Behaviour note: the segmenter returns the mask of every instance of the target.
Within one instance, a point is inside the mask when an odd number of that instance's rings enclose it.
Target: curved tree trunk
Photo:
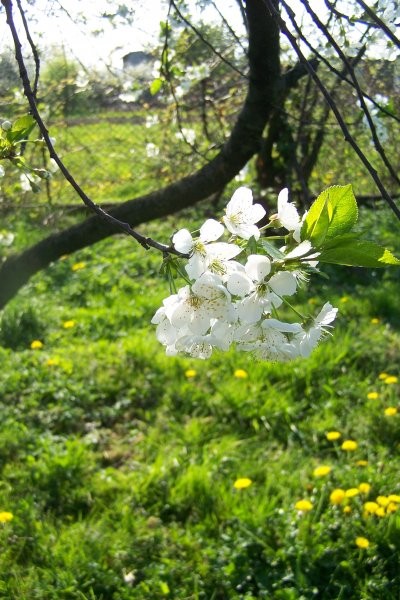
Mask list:
[[[277,104],[283,84],[280,72],[279,29],[275,20],[268,10],[263,0],[247,0],[246,8],[249,36],[249,61],[250,71],[248,91],[244,104],[229,138],[218,155],[197,172],[159,190],[116,206],[108,213],[119,219],[129,223],[132,227],[168,215],[208,197],[225,186],[259,150],[263,132],[274,106]],[[91,245],[120,231],[97,216],[93,216],[81,223],[49,236],[33,246],[5,260],[0,268],[0,310],[28,280],[34,274],[62,256]]]

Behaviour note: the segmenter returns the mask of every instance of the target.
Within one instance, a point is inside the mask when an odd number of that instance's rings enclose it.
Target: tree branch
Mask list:
[[[279,29],[275,20],[266,8],[264,0],[253,0],[246,5],[246,12],[249,26],[249,57],[250,75],[247,95],[231,134],[218,155],[194,174],[155,192],[119,205],[108,213],[114,218],[127,222],[133,227],[178,211],[210,196],[225,186],[243,167],[254,154],[258,152],[263,131],[269,118],[282,84],[280,73],[279,50]],[[88,246],[116,233],[115,227],[97,216],[93,216],[84,222],[52,235],[17,255],[7,258],[0,267],[0,309],[4,306],[30,278],[34,274],[62,256]]]

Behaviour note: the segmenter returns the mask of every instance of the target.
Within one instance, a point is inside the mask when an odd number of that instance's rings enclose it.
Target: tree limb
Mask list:
[[[246,11],[249,28],[249,59],[250,73],[247,96],[229,138],[216,157],[194,174],[186,177],[162,189],[119,205],[109,212],[112,217],[129,223],[131,227],[168,215],[208,197],[222,188],[237,174],[254,154],[258,152],[263,131],[269,118],[281,85],[279,54],[279,29],[275,20],[267,9],[263,0],[252,0],[246,3]],[[116,228],[96,215],[79,224],[52,235],[17,255],[7,258],[0,267],[0,310],[28,280],[34,274],[62,256],[88,246],[116,233]],[[279,3],[274,0],[275,8]]]

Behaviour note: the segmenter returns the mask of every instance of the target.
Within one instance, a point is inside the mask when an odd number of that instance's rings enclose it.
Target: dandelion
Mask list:
[[[368,466],[368,461],[363,459],[359,459],[361,460],[357,460],[355,464],[360,467],[364,467]]]
[[[84,268],[85,268],[86,264],[85,262],[77,262],[72,265],[71,270],[75,272],[76,271],[78,271]]]
[[[389,501],[392,502],[400,503],[400,495],[392,494],[391,493],[388,497]]]
[[[399,505],[393,502],[389,502],[389,503],[386,508],[387,515],[388,514],[392,513],[398,510],[398,506]]]
[[[330,502],[335,505],[340,505],[343,500],[346,496],[346,492],[342,489],[338,488],[332,491],[330,495]]]
[[[387,407],[384,411],[385,416],[391,417],[396,415],[398,411],[397,407]]]
[[[341,446],[342,450],[347,451],[354,451],[357,449],[358,445],[356,441],[352,440],[345,440],[342,444]]]
[[[11,521],[14,517],[13,513],[12,513],[8,511],[1,511],[0,514],[0,523],[5,523]]]
[[[394,376],[387,376],[385,380],[384,381],[385,384],[394,384],[398,382],[398,377]]]
[[[364,503],[363,507],[366,514],[375,514],[379,507],[379,506],[376,502],[370,501]]]
[[[349,298],[348,296],[344,296],[340,298],[340,302],[343,303],[344,303],[348,302]]]
[[[185,371],[185,376],[189,379],[194,378],[197,374],[196,370],[192,369],[189,369]]]
[[[63,323],[63,327],[64,329],[68,329],[72,328],[76,325],[76,321],[72,320],[68,320]]]
[[[32,350],[33,348],[34,350],[43,348],[43,343],[39,340],[36,340],[32,341],[30,346]]]
[[[379,380],[383,380],[387,379],[388,376],[389,378],[389,375],[385,372],[381,372],[378,377]]]
[[[356,546],[361,549],[367,549],[370,545],[370,543],[368,539],[364,537],[357,537],[355,541]]]
[[[60,362],[58,358],[50,358],[46,360],[46,365],[50,367],[59,365],[59,361]]]
[[[245,370],[241,369],[236,369],[234,372],[234,377],[241,379],[243,379],[248,378],[248,374]]]
[[[248,478],[240,478],[236,480],[233,485],[235,489],[243,489],[247,488],[252,484],[252,480]]]
[[[346,490],[345,495],[347,498],[351,498],[357,496],[360,492],[361,491],[357,488],[350,488]]]
[[[374,400],[379,398],[379,394],[377,392],[373,391],[367,394],[367,398],[370,400]]]
[[[332,469],[333,468],[327,465],[319,465],[321,466],[315,468],[313,472],[314,477],[323,477],[327,475],[331,472]]]
[[[377,505],[378,504],[383,507],[386,507],[389,503],[390,501],[388,497],[386,496],[381,495],[376,498]]]
[[[350,506],[348,505],[343,508],[343,512],[344,514],[348,514],[352,512],[352,510]]]
[[[385,508],[381,506],[379,506],[374,514],[379,517],[384,517],[386,513],[385,512]]]
[[[297,501],[295,505],[295,509],[301,512],[307,512],[313,509],[313,503],[306,499],[302,499],[302,500]]]
[[[330,431],[325,434],[328,441],[335,441],[337,440],[341,437],[341,433],[337,431]]]
[[[358,488],[361,494],[365,494],[366,495],[370,492],[371,488],[371,485],[368,483],[363,482],[359,484]]]
[[[380,323],[380,319],[378,318],[372,318],[370,322],[372,324],[378,324]]]

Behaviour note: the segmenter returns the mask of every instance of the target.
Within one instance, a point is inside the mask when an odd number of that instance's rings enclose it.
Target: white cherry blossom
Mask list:
[[[300,242],[300,232],[302,224],[302,221],[294,204],[289,201],[289,190],[285,188],[279,193],[277,206],[278,210],[278,219],[284,228],[293,233],[293,238],[298,242]]]
[[[266,210],[259,204],[253,204],[253,197],[252,192],[249,188],[241,187],[236,190],[226,208],[226,213],[223,219],[224,224],[231,233],[239,237],[248,240],[253,236],[257,241],[261,235],[258,227],[254,224],[259,222],[264,217]]]

